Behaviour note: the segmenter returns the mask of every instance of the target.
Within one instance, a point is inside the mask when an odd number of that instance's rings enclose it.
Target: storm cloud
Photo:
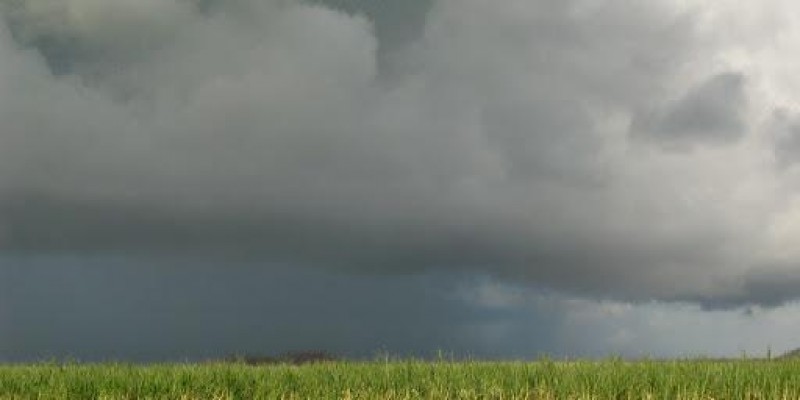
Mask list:
[[[748,39],[770,42],[761,23],[792,33],[792,26],[766,18],[783,4],[771,1],[760,7],[765,21],[719,6],[663,1],[645,5],[635,3],[438,1],[430,5],[418,35],[405,34],[403,74],[382,85],[374,25],[367,15],[342,6],[297,2],[130,2],[57,1],[3,2],[4,27],[0,39],[1,188],[3,247],[11,251],[230,251],[278,261],[390,273],[435,268],[476,271],[580,295],[628,300],[679,300],[722,297],[755,303],[772,285],[747,283],[748,277],[770,275],[763,267],[795,256],[777,251],[792,240],[793,192],[776,172],[759,129],[760,112],[768,111],[782,77],[746,60],[751,48],[720,31],[729,24],[743,24]],[[691,146],[681,153],[636,142],[643,135]]]
[[[581,299],[628,302],[686,302],[707,308],[774,307],[795,300],[800,289],[798,238],[800,234],[800,203],[797,199],[796,97],[800,86],[796,73],[800,32],[790,16],[797,6],[788,1],[772,0],[746,6],[734,2],[670,1],[439,0],[389,3],[360,1],[68,0],[2,0],[0,26],[0,249],[13,257],[82,255],[145,259],[236,260],[271,272],[278,265],[384,279],[411,273],[478,276]]]

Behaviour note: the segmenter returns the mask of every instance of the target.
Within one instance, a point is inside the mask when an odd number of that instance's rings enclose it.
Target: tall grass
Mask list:
[[[800,361],[653,361],[631,362],[611,360],[598,362],[560,362],[542,361],[530,363],[446,362],[409,362],[370,363],[340,362],[294,366],[290,365],[250,366],[242,364],[201,364],[138,366],[118,364],[108,365],[64,365],[54,364],[0,367],[0,399],[341,399],[414,399],[418,398],[465,399],[800,399]]]

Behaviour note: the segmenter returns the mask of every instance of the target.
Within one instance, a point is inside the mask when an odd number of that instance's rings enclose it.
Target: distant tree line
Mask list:
[[[339,361],[341,358],[325,351],[313,350],[304,351],[288,352],[280,355],[274,356],[242,355],[238,355],[227,358],[226,362],[247,364],[248,365],[260,365],[283,364],[301,365],[303,364],[329,362]]]

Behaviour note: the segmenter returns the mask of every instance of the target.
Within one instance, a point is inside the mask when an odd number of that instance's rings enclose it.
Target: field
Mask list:
[[[142,366],[115,364],[102,365],[54,364],[0,367],[0,399],[334,399],[414,399],[418,398],[453,399],[800,399],[800,361],[648,361],[628,362],[620,360],[597,361],[555,362],[545,360],[531,363],[445,362],[337,362],[302,365],[249,366],[242,364],[187,364]]]

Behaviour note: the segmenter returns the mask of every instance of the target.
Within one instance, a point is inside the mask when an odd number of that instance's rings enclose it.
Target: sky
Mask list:
[[[624,356],[680,357],[778,353],[800,346],[795,334],[800,328],[800,81],[800,7],[790,0],[767,0],[745,4],[732,0],[407,0],[0,0],[0,362],[50,359],[160,361],[213,359],[238,354],[263,355],[313,349],[361,359],[381,354],[426,357],[438,354],[493,359]]]

